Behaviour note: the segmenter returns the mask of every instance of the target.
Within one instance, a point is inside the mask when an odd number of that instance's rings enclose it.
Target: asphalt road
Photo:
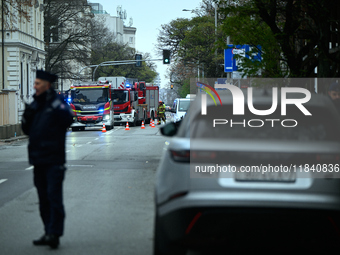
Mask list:
[[[64,185],[64,200],[66,213],[65,232],[58,250],[52,251],[47,247],[34,247],[31,241],[43,235],[43,226],[39,216],[37,195],[33,183],[33,175],[32,170],[27,161],[27,140],[19,141],[8,144],[0,144],[0,255],[13,255],[17,254],[34,255],[45,254],[51,252],[55,254],[116,254],[120,255],[143,254],[152,254],[154,208],[153,201],[154,175],[162,153],[164,142],[168,139],[160,135],[159,128],[152,128],[148,124],[144,130],[139,127],[130,127],[130,131],[126,131],[124,126],[116,126],[113,130],[103,133],[97,129],[75,132],[68,132],[66,149],[67,155],[67,170]]]

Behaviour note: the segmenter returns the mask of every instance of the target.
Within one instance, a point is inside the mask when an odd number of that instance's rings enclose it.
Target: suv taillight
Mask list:
[[[173,160],[177,162],[189,163],[190,161],[190,150],[170,150],[171,154]]]

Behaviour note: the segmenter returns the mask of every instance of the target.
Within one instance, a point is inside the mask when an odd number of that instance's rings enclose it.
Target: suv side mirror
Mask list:
[[[177,132],[178,128],[176,124],[172,122],[170,123],[169,123],[160,128],[161,134],[165,136],[174,136]]]
[[[182,120],[179,121],[175,123],[173,122],[167,124],[160,128],[161,134],[165,136],[172,136],[176,135],[180,125],[182,121]]]

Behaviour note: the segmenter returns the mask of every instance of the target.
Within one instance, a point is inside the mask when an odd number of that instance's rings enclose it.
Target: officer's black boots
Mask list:
[[[44,235],[39,239],[33,241],[33,244],[39,246],[43,245],[47,245],[54,249],[58,248],[59,244],[59,236],[51,234],[52,235]]]
[[[54,249],[58,248],[59,244],[59,236],[51,234],[46,236],[47,244],[53,249]]]
[[[47,242],[46,237],[48,236],[44,235],[42,237],[36,240],[33,240],[33,244],[38,246],[43,245],[48,245]]]

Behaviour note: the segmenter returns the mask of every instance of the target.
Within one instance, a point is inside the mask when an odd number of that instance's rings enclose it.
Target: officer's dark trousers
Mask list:
[[[62,187],[62,183],[64,178],[66,168],[62,165],[35,165],[34,168],[34,183],[37,189],[39,200],[40,215],[44,224],[46,234],[52,234],[62,236],[63,234],[64,223],[65,213],[63,203]]]

